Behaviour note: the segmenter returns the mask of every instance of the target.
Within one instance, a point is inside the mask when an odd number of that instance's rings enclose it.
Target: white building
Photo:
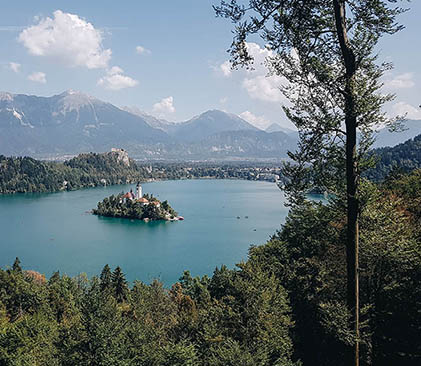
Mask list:
[[[142,191],[142,187],[139,182],[136,187],[136,196],[135,196],[137,200],[141,199],[143,196]]]

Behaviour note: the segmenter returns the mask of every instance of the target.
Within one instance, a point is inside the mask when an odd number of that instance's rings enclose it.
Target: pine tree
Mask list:
[[[13,264],[12,269],[15,272],[22,273],[22,269],[20,265],[21,263],[21,262],[17,256]]]
[[[111,288],[112,282],[112,274],[110,268],[108,264],[106,264],[103,269],[100,275],[100,285],[101,291],[104,291]]]
[[[119,302],[123,302],[127,299],[128,289],[127,282],[123,273],[120,267],[118,266],[117,266],[112,274],[112,283],[116,300]]]

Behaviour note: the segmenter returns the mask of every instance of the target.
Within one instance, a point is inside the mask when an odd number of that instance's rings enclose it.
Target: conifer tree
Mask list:
[[[100,285],[101,291],[105,291],[106,289],[110,289],[112,284],[112,274],[110,268],[108,264],[106,264],[103,269],[100,275]]]
[[[12,269],[15,272],[21,273],[22,271],[21,265],[20,265],[21,263],[18,257],[17,256],[13,264]]]
[[[127,298],[128,289],[127,282],[123,273],[120,267],[118,266],[117,266],[112,274],[112,283],[116,300],[119,302],[124,302]]]

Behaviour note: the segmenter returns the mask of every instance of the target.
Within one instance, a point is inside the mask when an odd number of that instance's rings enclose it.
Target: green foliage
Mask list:
[[[51,192],[66,190],[72,190],[87,187],[102,185],[105,179],[106,184],[117,184],[135,182],[146,179],[149,176],[146,170],[136,165],[134,161],[130,160],[128,165],[118,159],[117,155],[113,153],[95,154],[97,153],[91,153],[87,154],[82,154],[64,163],[59,163],[38,161],[29,157],[7,157],[0,155],[0,193]]]
[[[20,263],[21,263],[18,257],[17,256],[13,264],[12,269],[13,271],[18,272],[22,272],[22,267],[21,269]]]
[[[101,291],[106,291],[111,289],[112,285],[112,274],[110,268],[108,264],[106,264],[103,269],[100,276],[100,283]]]
[[[127,282],[123,273],[122,272],[121,267],[117,266],[112,274],[111,279],[111,284],[113,288],[115,297],[118,302],[120,303],[126,300],[127,300],[128,289]]]
[[[400,1],[382,1],[340,0],[328,1],[311,0],[305,1],[221,0],[220,6],[215,7],[216,14],[232,21],[235,25],[233,42],[230,48],[232,66],[252,68],[254,60],[247,43],[249,39],[255,40],[257,35],[272,54],[264,61],[269,73],[286,79],[279,87],[290,103],[283,107],[287,116],[299,130],[300,140],[297,151],[288,154],[295,164],[287,164],[283,172],[291,181],[286,186],[292,198],[300,199],[312,186],[335,192],[343,192],[345,179],[345,159],[351,160],[357,169],[354,173],[358,175],[373,164],[366,154],[372,142],[372,133],[376,125],[387,121],[393,125],[382,111],[381,106],[394,97],[380,92],[382,75],[392,65],[379,63],[375,48],[380,38],[386,34],[392,34],[403,28],[397,22],[397,16],[406,10],[394,4]],[[360,136],[356,151],[344,149],[346,144],[356,145],[356,133],[358,129]]]
[[[418,314],[421,307],[421,244],[417,219],[419,211],[411,209],[411,201],[421,197],[421,173],[417,171],[409,176],[403,176],[379,187],[367,182],[362,183],[361,192],[366,204],[361,212],[360,265],[361,338],[361,362],[365,365],[416,365],[421,355],[420,343],[414,340],[421,336],[421,322]],[[301,359],[305,365],[319,364],[328,365],[342,365],[348,345],[353,343],[351,316],[346,305],[346,254],[345,250],[346,216],[343,201],[335,199],[328,205],[308,202],[292,209],[283,228],[264,246],[251,248],[250,261],[254,266],[261,265],[276,276],[288,292],[295,324],[293,336],[296,357]]]
[[[224,276],[232,276],[232,281],[225,291],[219,287],[217,299],[209,292],[210,278],[192,278],[188,272],[184,274],[181,283],[176,283],[171,290],[167,290],[156,280],[149,286],[137,281],[130,290],[119,266],[112,273],[109,267],[105,266],[99,279],[95,277],[88,281],[83,276],[72,279],[57,272],[47,281],[34,281],[35,275],[28,276],[26,271],[0,270],[0,365],[60,365],[71,366],[89,365],[194,366],[235,365],[239,362],[243,365],[291,365],[292,343],[289,335],[292,325],[286,292],[274,276],[267,275],[262,269],[243,264],[236,271],[224,269]]]

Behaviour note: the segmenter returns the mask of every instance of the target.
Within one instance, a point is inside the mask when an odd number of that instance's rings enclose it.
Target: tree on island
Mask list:
[[[231,19],[236,25],[234,39],[230,49],[233,67],[243,66],[250,67],[253,61],[246,42],[251,35],[260,35],[272,55],[265,61],[270,73],[284,78],[285,84],[279,86],[291,104],[283,107],[287,117],[298,127],[300,138],[298,152],[288,154],[295,164],[285,164],[284,173],[290,180],[285,187],[293,204],[299,204],[303,202],[305,192],[312,186],[322,187],[343,199],[347,214],[346,260],[347,264],[347,302],[354,328],[353,352],[350,348],[348,364],[359,365],[359,298],[358,261],[359,241],[358,222],[364,199],[361,194],[361,173],[372,164],[367,154],[373,140],[373,130],[380,124],[389,124],[395,128],[399,123],[388,119],[381,109],[384,103],[393,99],[393,95],[385,95],[380,92],[382,74],[392,66],[384,63],[378,66],[374,49],[383,34],[392,34],[403,28],[396,23],[396,17],[405,10],[393,5],[399,0],[326,0],[292,1],[284,0],[272,1],[262,0],[244,1],[231,0],[222,2],[215,10],[217,15]]]

